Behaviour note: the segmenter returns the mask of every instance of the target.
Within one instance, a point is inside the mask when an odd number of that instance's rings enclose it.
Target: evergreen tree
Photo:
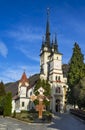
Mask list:
[[[12,94],[10,92],[6,94],[5,98],[4,111],[4,116],[10,116],[11,115],[12,105]]]
[[[5,90],[5,86],[3,82],[1,80],[0,85],[0,114],[3,114],[4,108],[4,101],[6,93]]]
[[[77,103],[79,107],[80,108],[84,108],[85,110],[85,77],[83,77],[75,87],[75,91],[77,92],[77,96],[76,94],[78,102]]]
[[[1,80],[0,87],[0,96],[4,96],[6,94],[5,90],[5,86],[3,82]]]
[[[44,95],[48,98],[50,98],[51,94],[51,89],[50,85],[47,80],[43,80],[39,79],[34,89],[35,96],[36,95],[40,94],[39,93],[38,90],[41,86],[45,91],[44,92]],[[44,103],[46,106],[47,107],[50,105],[50,104],[51,103],[46,100],[44,100]],[[38,104],[38,101],[36,99],[35,104]]]
[[[0,114],[3,115],[4,109],[5,100],[5,96],[1,96],[0,99]]]
[[[74,45],[73,52],[69,65],[69,69],[67,78],[68,80],[68,86],[69,86],[67,94],[68,101],[69,103],[74,105],[74,107],[77,102],[77,98],[76,97],[77,91],[75,91],[75,86],[79,81],[81,78],[85,76],[85,72],[84,61],[84,57],[82,53],[81,54],[81,50],[78,44],[76,42]]]

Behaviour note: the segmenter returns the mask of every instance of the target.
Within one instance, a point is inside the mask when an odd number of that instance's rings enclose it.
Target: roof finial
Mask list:
[[[48,17],[50,13],[50,9],[48,8],[47,8],[47,15]]]

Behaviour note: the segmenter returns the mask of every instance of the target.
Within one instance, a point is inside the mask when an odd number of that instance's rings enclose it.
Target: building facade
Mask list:
[[[29,110],[33,107],[33,102],[30,101],[30,97],[33,93],[36,83],[40,76],[41,79],[48,80],[51,86],[51,100],[50,109],[51,109],[53,113],[58,112],[64,112],[66,109],[66,91],[68,86],[67,85],[67,78],[66,78],[64,73],[63,75],[62,53],[59,52],[57,38],[55,34],[55,38],[51,40],[50,28],[49,19],[49,12],[47,12],[47,17],[46,30],[45,39],[42,40],[42,44],[40,52],[40,75],[37,79],[35,78],[36,76],[33,78],[32,79],[32,80],[29,84],[29,80],[28,80],[26,75],[25,72],[23,74],[20,81],[19,82],[18,86],[17,93],[14,97],[13,95],[12,106],[12,113],[15,109],[18,112],[22,110]]]
[[[15,110],[17,112],[21,112],[22,110],[26,110],[27,111],[31,109],[32,109],[32,108],[34,105],[32,101],[31,102],[30,97],[33,93],[33,91],[34,87],[31,87],[29,84],[29,79],[28,81],[25,71],[22,75],[21,80],[19,82],[18,87],[17,91],[18,90],[16,95],[13,97],[12,104],[12,114]]]
[[[46,80],[48,80],[51,86],[51,96],[52,96],[50,108],[52,111],[53,112],[64,112],[66,109],[66,93],[67,85],[66,82],[67,84],[67,79],[68,78],[64,77],[63,73],[62,64],[62,53],[59,52],[58,48],[58,44],[56,34],[55,37],[51,42],[50,36],[51,38],[50,34],[49,17],[49,12],[47,12],[47,19],[46,30],[45,39],[43,39],[41,48],[40,53],[40,78]]]

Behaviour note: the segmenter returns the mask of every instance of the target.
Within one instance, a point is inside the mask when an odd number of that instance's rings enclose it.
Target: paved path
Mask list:
[[[14,119],[8,118],[6,118],[0,117],[0,130],[85,130],[85,123],[81,121],[77,118],[74,117],[74,116],[67,114],[57,114],[57,116],[54,116],[54,117],[51,124],[28,124]]]
[[[57,116],[54,116],[54,118],[52,123],[49,127],[48,126],[49,130],[85,130],[85,122],[80,120],[80,119],[72,115],[68,114],[57,114]]]

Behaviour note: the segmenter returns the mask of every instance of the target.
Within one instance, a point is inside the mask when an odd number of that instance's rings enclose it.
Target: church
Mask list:
[[[10,86],[10,91],[12,91],[13,99],[12,102],[12,111],[13,113],[15,109],[18,112],[22,110],[28,110],[28,111],[33,107],[33,103],[30,101],[30,97],[33,93],[35,85],[39,78],[41,79],[48,80],[50,84],[51,88],[51,96],[50,111],[51,109],[53,113],[58,112],[62,112],[66,111],[66,91],[68,86],[67,85],[67,79],[63,72],[62,55],[63,54],[59,52],[57,38],[55,34],[55,38],[51,40],[50,26],[49,15],[49,11],[47,11],[47,15],[46,30],[45,37],[42,41],[42,43],[40,51],[40,73],[39,75],[35,75],[33,79],[33,76],[31,77],[32,79],[30,82],[30,78],[28,79],[25,72],[22,75],[21,80],[17,83],[15,92],[14,94],[14,90],[11,90],[11,88],[14,89],[11,87]]]
[[[51,39],[53,40],[51,41],[50,37],[49,16],[49,12],[47,12],[47,20],[46,29],[45,40],[42,41],[42,44],[40,52],[40,78],[46,80],[48,80],[51,86],[51,95],[52,97],[50,106],[53,113],[54,112],[64,112],[66,109],[66,97],[67,83],[67,79],[64,75],[63,73],[62,62],[62,53],[59,52],[58,48],[58,44],[56,35],[55,34],[55,39]]]

